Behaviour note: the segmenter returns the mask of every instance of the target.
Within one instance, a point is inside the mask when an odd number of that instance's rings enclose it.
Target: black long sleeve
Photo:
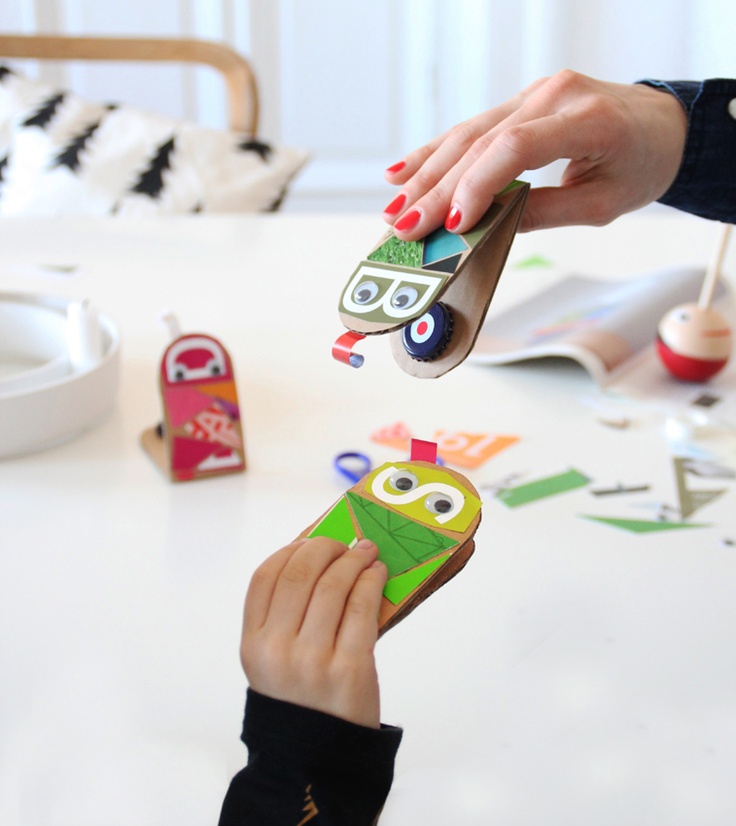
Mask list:
[[[232,779],[222,807],[219,826],[369,826],[377,820],[391,786],[395,756],[402,737],[401,729],[384,726],[379,730],[359,726],[320,712],[268,698],[248,689],[242,739],[249,751],[248,765]]]

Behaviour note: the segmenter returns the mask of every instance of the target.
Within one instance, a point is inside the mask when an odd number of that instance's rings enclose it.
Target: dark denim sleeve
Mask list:
[[[736,222],[736,79],[711,79],[700,82],[686,81],[663,81],[646,79],[640,82],[673,94],[683,106],[688,116],[688,131],[683,159],[675,181],[659,202],[705,218],[731,223]]]

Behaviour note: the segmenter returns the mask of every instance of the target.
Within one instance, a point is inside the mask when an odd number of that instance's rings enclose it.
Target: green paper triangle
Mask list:
[[[349,546],[356,540],[356,534],[346,499],[343,496],[309,533],[309,537],[324,536],[343,542]]]
[[[531,268],[547,268],[553,266],[553,262],[549,259],[542,255],[537,254],[533,254],[514,263],[513,266],[516,269]]]
[[[424,582],[441,566],[450,558],[450,554],[446,554],[405,573],[391,579],[386,584],[383,594],[392,604],[397,605],[401,602],[413,591]]]
[[[587,515],[583,515],[583,518],[620,528],[636,533],[645,533],[688,528],[707,527],[707,525],[691,523],[647,520],[640,520],[600,517]]]
[[[375,542],[379,549],[379,557],[388,568],[389,578],[394,577],[428,560],[457,545],[457,541],[387,508],[376,504],[349,491],[346,496],[357,520],[361,531],[365,537]]]

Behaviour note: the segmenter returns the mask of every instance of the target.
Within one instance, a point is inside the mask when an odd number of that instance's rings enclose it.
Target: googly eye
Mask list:
[[[399,470],[390,476],[389,483],[394,489],[403,493],[414,490],[418,485],[418,479],[414,474],[407,470]]]
[[[366,304],[375,299],[379,291],[379,287],[377,283],[369,279],[358,284],[353,293],[353,299],[357,304],[362,305]]]
[[[450,497],[442,493],[431,493],[426,499],[424,504],[427,510],[433,514],[442,515],[450,513],[454,507],[454,503]]]
[[[217,376],[221,374],[221,369],[219,365],[215,364],[210,367],[210,372],[213,376]]]
[[[175,381],[183,381],[186,377],[185,371],[183,369],[179,368],[174,372],[175,373],[173,377]]]
[[[391,305],[397,309],[406,309],[414,305],[420,296],[417,289],[411,286],[405,286],[398,289],[391,298]]]

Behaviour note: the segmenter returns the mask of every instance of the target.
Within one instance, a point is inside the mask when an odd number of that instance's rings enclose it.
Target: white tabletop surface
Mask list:
[[[641,509],[592,496],[587,488],[510,510],[487,494],[475,554],[465,571],[378,643],[384,721],[405,726],[393,790],[381,822],[387,826],[503,824],[517,826],[717,826],[736,822],[736,553],[735,481],[712,481],[728,491],[692,518],[710,527],[636,535],[581,518],[585,513],[654,517],[654,502],[677,502],[665,414],[643,403],[625,409],[632,425],[623,431],[601,425],[595,386],[585,371],[567,362],[495,368],[464,365],[434,382],[409,378],[394,364],[385,339],[362,342],[365,366],[355,371],[331,360],[331,344],[343,330],[336,313],[337,296],[354,267],[384,230],[376,216],[285,214],[280,216],[86,220],[3,219],[0,223],[0,288],[92,299],[122,330],[122,381],[116,410],[97,428],[55,449],[0,462],[0,821],[4,826],[213,825],[229,779],[246,761],[239,735],[245,684],[238,659],[242,599],[253,568],[323,512],[343,490],[330,462],[340,450],[364,450],[378,463],[400,455],[368,438],[375,429],[401,420],[423,439],[440,429],[519,436],[519,442],[467,476],[479,486],[521,471],[529,479],[575,467],[600,485],[648,482]],[[177,314],[184,332],[206,332],[219,338],[234,357],[249,463],[246,474],[172,486],[137,446],[140,432],[161,418],[155,375],[168,339],[156,316],[166,307]],[[666,265],[707,263],[716,236],[713,224],[664,211],[623,218],[608,227],[555,230],[518,237],[492,307],[493,314],[566,272],[618,277]],[[736,463],[733,430],[705,427],[693,437],[733,467]],[[711,387],[734,400],[736,379],[732,366]],[[531,254],[545,255],[556,268],[513,268]],[[40,274],[39,265],[78,265],[73,277]],[[735,273],[736,252],[729,251],[725,271]]]

